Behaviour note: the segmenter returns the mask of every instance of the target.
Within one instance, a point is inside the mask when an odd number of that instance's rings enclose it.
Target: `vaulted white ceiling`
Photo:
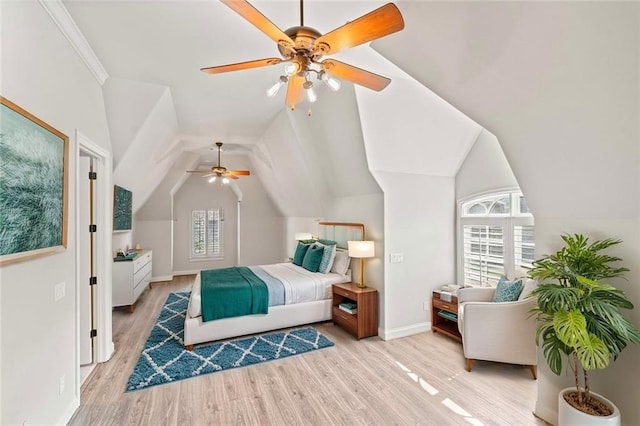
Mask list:
[[[204,165],[216,160],[211,148],[215,141],[223,141],[229,153],[249,155],[256,173],[286,216],[321,215],[324,202],[332,197],[380,192],[370,173],[370,169],[453,177],[480,130],[478,126],[366,44],[335,55],[338,59],[392,78],[391,86],[379,93],[344,82],[341,91],[333,93],[318,85],[320,102],[290,111],[284,105],[284,89],[274,98],[266,97],[265,92],[283,72],[280,65],[208,76],[199,69],[203,67],[280,56],[274,42],[222,3],[211,1],[96,1],[88,2],[64,1],[65,6],[109,74],[104,90],[115,168],[115,180],[133,189],[137,195],[135,209],[141,207],[173,164]],[[304,24],[325,33],[380,6],[384,2],[309,0],[304,3]],[[251,3],[283,30],[300,24],[299,1],[256,1]],[[410,37],[419,24],[419,17],[407,17],[405,12],[406,29],[383,39],[396,55],[411,59],[417,41]],[[399,2],[398,6],[402,12],[410,3]]]

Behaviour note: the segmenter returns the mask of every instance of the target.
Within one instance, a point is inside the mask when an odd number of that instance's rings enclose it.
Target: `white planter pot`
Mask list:
[[[591,396],[596,398],[609,405],[613,408],[613,413],[609,416],[594,416],[580,411],[575,408],[566,402],[563,397],[564,393],[574,391],[576,387],[571,387],[560,390],[558,397],[558,426],[620,426],[621,422],[621,416],[619,410],[611,401],[596,393],[590,392]]]

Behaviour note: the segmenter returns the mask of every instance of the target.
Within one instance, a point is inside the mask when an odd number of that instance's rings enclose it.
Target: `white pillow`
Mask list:
[[[188,308],[188,313],[191,318],[195,318],[201,315],[201,275],[202,274],[198,273],[195,280],[191,291],[191,295]]]
[[[332,266],[330,272],[337,273],[341,275],[345,275],[349,267],[350,262],[350,258],[348,255],[348,251],[338,249],[336,251],[334,261]]]

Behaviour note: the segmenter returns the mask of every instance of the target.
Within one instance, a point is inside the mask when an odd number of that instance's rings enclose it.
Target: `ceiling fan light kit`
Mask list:
[[[304,26],[303,13],[303,0],[300,0],[300,26],[295,26],[283,31],[274,24],[246,0],[220,0],[225,4],[276,42],[282,58],[268,58],[245,62],[212,67],[202,68],[203,72],[214,74],[286,63],[284,71],[276,83],[267,90],[267,96],[274,97],[284,85],[288,84],[285,104],[293,110],[297,104],[301,102],[304,94],[309,102],[315,102],[317,98],[309,73],[315,73],[318,80],[322,81],[333,91],[339,90],[341,85],[339,78],[380,92],[390,83],[390,79],[345,63],[332,59],[320,60],[323,56],[328,55],[375,40],[403,29],[404,23],[401,13],[393,3],[389,3],[323,35],[313,28]]]

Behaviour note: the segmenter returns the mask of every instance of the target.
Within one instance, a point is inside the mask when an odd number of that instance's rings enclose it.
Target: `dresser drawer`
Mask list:
[[[148,275],[143,276],[139,283],[137,285],[133,290],[133,299],[135,302],[143,291],[147,288],[151,278],[151,273],[150,271],[146,274]]]
[[[357,300],[357,295],[347,290],[337,286],[333,286],[333,293],[347,298],[353,300]]]
[[[352,314],[347,313],[343,311],[336,307],[333,306],[332,319],[335,323],[339,325],[347,331],[355,335],[357,334],[357,316]]]
[[[151,273],[152,268],[152,264],[151,262],[147,262],[143,267],[134,273],[133,282],[133,287],[137,287],[141,280],[146,277],[147,274]]]
[[[149,252],[134,260],[134,274],[147,265],[148,265],[151,260],[152,253],[150,252]]]

